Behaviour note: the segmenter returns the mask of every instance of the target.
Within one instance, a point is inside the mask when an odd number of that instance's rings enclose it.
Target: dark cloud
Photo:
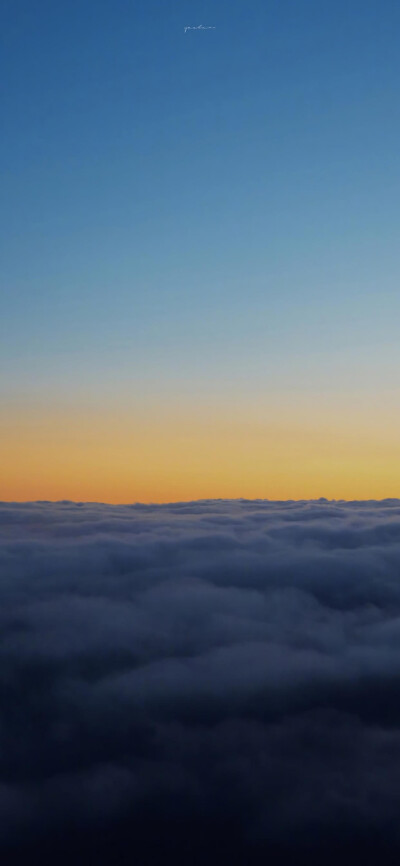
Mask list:
[[[362,856],[365,862],[397,863],[400,852],[399,798],[400,784],[400,501],[366,502],[277,502],[240,500],[186,503],[163,506],[116,506],[64,503],[0,504],[0,703],[0,852],[4,863],[27,863],[33,855],[44,862],[113,864],[334,863]]]

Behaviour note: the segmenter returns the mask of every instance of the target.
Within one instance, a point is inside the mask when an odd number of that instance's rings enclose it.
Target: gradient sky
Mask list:
[[[2,462],[0,499],[93,499],[105,501],[163,501],[201,497],[330,498],[378,498],[400,494],[400,160],[400,3],[396,0],[60,0],[3,0],[0,11],[2,138],[0,357]],[[201,24],[216,28],[184,32],[184,27]]]

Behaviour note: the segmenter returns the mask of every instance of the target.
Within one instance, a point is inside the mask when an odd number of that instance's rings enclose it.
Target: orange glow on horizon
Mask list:
[[[270,401],[266,407],[248,405],[239,409],[192,407],[147,411],[141,410],[64,408],[8,408],[2,423],[2,462],[0,499],[9,501],[50,500],[100,501],[113,503],[182,501],[209,498],[234,498],[303,499],[325,497],[329,499],[393,498],[400,495],[399,418],[381,412],[372,417],[369,409],[319,404],[315,399],[308,404],[283,406]]]

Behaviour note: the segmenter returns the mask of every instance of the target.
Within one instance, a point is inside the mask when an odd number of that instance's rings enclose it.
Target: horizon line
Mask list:
[[[0,500],[0,506],[9,505],[75,505],[79,506],[88,505],[104,505],[110,507],[131,507],[135,506],[152,507],[167,507],[173,505],[206,504],[211,503],[259,503],[282,504],[304,503],[335,504],[372,503],[400,503],[400,497],[390,497],[363,499],[327,498],[322,496],[314,498],[294,498],[280,499],[237,497],[217,497],[182,500],[173,500],[164,502],[156,501],[149,501],[109,502],[100,500],[43,499],[21,500]]]

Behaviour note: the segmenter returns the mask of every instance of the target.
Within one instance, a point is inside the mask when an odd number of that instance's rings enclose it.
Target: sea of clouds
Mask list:
[[[28,863],[33,854],[47,863],[145,864],[336,863],[362,854],[365,862],[399,862],[400,838],[400,501],[364,502],[279,502],[238,500],[156,505],[115,506],[66,502],[56,503],[0,504],[0,851],[4,863]]]

